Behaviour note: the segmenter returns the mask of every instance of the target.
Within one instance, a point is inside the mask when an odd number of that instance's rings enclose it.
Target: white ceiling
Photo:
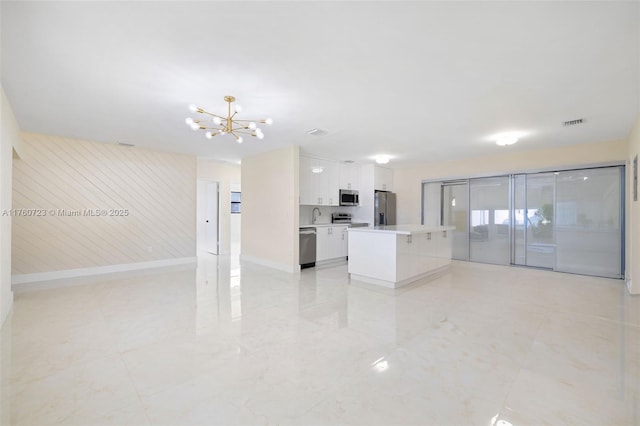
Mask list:
[[[640,10],[638,1],[568,2],[397,2],[175,2],[157,1],[115,2],[1,1],[1,59],[2,83],[22,130],[108,142],[121,142],[236,162],[246,156],[298,143],[305,152],[329,158],[370,162],[373,155],[384,153],[393,156],[391,166],[494,154],[504,151],[612,140],[626,137],[639,110],[640,80]],[[241,146],[228,136],[209,140],[184,125],[191,102],[221,115],[225,110],[224,95],[234,95],[244,108],[240,118],[272,117],[275,125],[264,128],[265,140],[249,138]],[[511,147],[497,147],[489,137],[504,131],[522,131],[521,142]],[[563,128],[561,122],[584,117],[585,125]],[[312,127],[327,130],[327,136],[310,136],[304,132]]]

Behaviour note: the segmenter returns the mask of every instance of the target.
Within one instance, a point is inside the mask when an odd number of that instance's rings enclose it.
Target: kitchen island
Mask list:
[[[351,279],[358,280],[391,288],[397,288],[415,281],[439,273],[450,266],[452,253],[451,232],[456,227],[450,226],[396,225],[363,228],[352,228],[348,230],[349,235],[348,256],[348,269]]]

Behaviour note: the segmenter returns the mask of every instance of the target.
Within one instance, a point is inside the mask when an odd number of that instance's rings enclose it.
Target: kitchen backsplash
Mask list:
[[[322,206],[318,206],[300,205],[299,212],[300,215],[299,220],[300,225],[307,225],[312,224],[312,217],[313,209],[317,207],[320,211],[321,215],[320,216],[316,210],[316,224],[331,223],[331,217],[332,213],[337,212],[341,212],[354,213],[355,207]]]

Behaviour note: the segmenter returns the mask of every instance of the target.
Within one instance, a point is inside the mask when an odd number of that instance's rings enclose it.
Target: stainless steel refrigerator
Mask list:
[[[374,210],[374,220],[376,226],[387,225],[396,225],[396,194],[391,192],[383,191],[375,191]]]

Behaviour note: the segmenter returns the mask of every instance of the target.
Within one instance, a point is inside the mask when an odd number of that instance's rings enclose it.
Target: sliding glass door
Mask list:
[[[469,260],[469,202],[469,186],[467,181],[462,182],[448,183],[442,184],[441,199],[442,212],[441,215],[443,225],[451,226],[455,226],[455,230],[452,233],[452,258],[458,260]]]
[[[470,199],[469,260],[477,262],[508,265],[510,261],[509,220],[509,177],[500,177],[469,179],[469,195]]]
[[[555,173],[539,173],[538,174],[516,175],[514,177],[514,245],[514,264],[551,269],[555,267],[556,248],[554,226]]]
[[[423,184],[423,223],[429,225],[441,224],[455,226],[452,239],[454,259],[506,265],[511,264],[582,274],[619,278],[623,275],[624,166],[617,166],[552,172],[517,174],[507,176],[469,179],[447,182],[429,182]]]
[[[556,270],[560,271],[617,278],[621,277],[622,265],[622,213],[621,206],[622,194],[623,168],[617,167],[560,172],[556,177],[556,231],[557,251]]]

